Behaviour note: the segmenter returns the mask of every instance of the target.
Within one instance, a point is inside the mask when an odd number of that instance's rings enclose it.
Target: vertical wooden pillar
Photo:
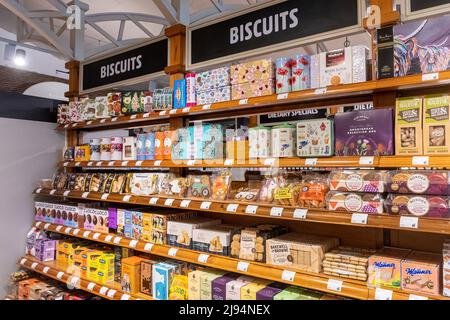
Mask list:
[[[186,25],[179,24],[170,27],[165,30],[165,34],[169,41],[169,65],[165,69],[166,74],[170,75],[170,84],[172,88],[175,80],[183,79],[185,72],[186,44]]]
[[[65,68],[69,70],[69,91],[65,93],[65,97],[69,98],[69,101],[74,102],[79,96],[79,76],[80,62],[75,60],[66,63]],[[66,143],[67,147],[74,146],[78,145],[79,141],[79,136],[77,131],[69,130],[66,134]]]

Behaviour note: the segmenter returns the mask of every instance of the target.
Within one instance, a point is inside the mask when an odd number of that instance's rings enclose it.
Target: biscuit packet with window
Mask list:
[[[214,175],[212,181],[213,181],[212,186],[212,194],[211,199],[216,200],[224,200],[227,198],[230,188],[232,178],[231,173],[232,172],[228,170],[224,170],[219,173]]]

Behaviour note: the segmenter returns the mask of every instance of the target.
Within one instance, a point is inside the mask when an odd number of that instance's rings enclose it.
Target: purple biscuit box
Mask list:
[[[216,279],[212,281],[212,300],[226,300],[226,286],[228,282],[232,281],[237,279],[239,275],[233,274],[227,274],[223,276]]]
[[[108,208],[108,226],[110,229],[117,230],[117,209],[115,208]]]
[[[273,297],[288,287],[288,285],[281,283],[272,283],[260,290],[256,293],[256,300],[273,300]]]
[[[372,110],[356,111],[345,113],[339,113],[335,115],[335,154],[338,156],[381,156],[394,154],[393,129],[393,108],[387,108],[385,109],[376,109]]]
[[[54,240],[42,239],[38,239],[40,240],[36,240],[35,247],[35,257],[41,261],[45,262],[48,261],[52,261],[55,259],[56,241]]]

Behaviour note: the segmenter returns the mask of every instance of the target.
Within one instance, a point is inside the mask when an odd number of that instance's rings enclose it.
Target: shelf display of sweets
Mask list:
[[[393,118],[392,109],[388,108],[386,109],[379,109],[338,113],[335,116],[335,152],[336,156],[380,156],[393,155],[394,151]]]
[[[278,94],[291,92],[292,90],[292,78],[291,59],[289,58],[280,58],[276,60],[276,93]]]
[[[275,93],[275,67],[272,59],[262,59],[262,60],[247,62],[234,65],[231,66],[231,100],[237,100],[261,96],[270,95]]]
[[[222,67],[215,69],[199,73],[196,74],[196,91],[197,105],[211,104],[231,100],[230,72],[230,67]]]

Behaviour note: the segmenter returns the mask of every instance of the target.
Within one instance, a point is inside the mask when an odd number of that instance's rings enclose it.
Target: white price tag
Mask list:
[[[57,231],[55,232],[61,232],[61,231],[63,227],[64,226],[57,226],[55,230]]]
[[[74,123],[73,125],[72,123],[72,128],[74,128],[78,126],[78,123]]]
[[[95,287],[96,284],[92,282],[90,282],[87,287],[87,288],[89,291],[93,291]]]
[[[229,212],[231,212],[236,213],[239,206],[238,204],[229,204],[227,207],[226,211]]]
[[[409,300],[429,300],[428,297],[426,297],[418,295],[410,294],[409,296]]]
[[[107,291],[109,290],[108,288],[103,286],[103,287],[100,288],[99,293],[103,295],[107,295]]]
[[[281,217],[283,212],[284,208],[278,207],[272,207],[270,212],[270,216]]]
[[[134,114],[130,116],[130,120],[133,120],[137,118],[137,116],[138,115]]]
[[[234,164],[234,160],[232,159],[226,159],[224,163],[225,166],[232,166]]]
[[[113,167],[115,163],[115,161],[110,161],[108,164],[109,167]]]
[[[196,161],[194,160],[188,160],[187,163],[188,166],[192,166],[196,164]]]
[[[133,195],[125,195],[122,200],[124,202],[129,202],[132,196]]]
[[[309,159],[305,159],[305,165],[308,166],[316,166],[317,164],[318,159],[316,158],[307,158]]]
[[[87,166],[93,166],[93,162],[88,162]]]
[[[361,224],[366,225],[368,221],[368,214],[352,213],[351,223],[356,224]]]
[[[121,299],[122,300],[128,300],[132,297],[130,295],[126,294],[122,294]]]
[[[73,234],[73,235],[78,236],[78,235],[80,231],[80,229],[74,229]]]
[[[250,205],[249,204],[246,208],[245,213],[248,214],[256,214],[257,210],[258,210],[258,206]]]
[[[173,115],[177,113],[177,109],[173,109],[169,111],[169,114]]]
[[[100,119],[100,123],[104,124],[106,121],[106,119],[102,119],[101,121]]]
[[[38,222],[34,225],[38,228],[39,228],[42,223],[43,222]]]
[[[90,125],[94,122],[93,121],[90,121],[86,122],[86,125]]]
[[[46,275],[49,271],[51,269],[48,267],[44,267],[43,271]]]
[[[388,290],[380,288],[376,288],[375,293],[375,300],[392,300],[393,291],[392,290]]]
[[[143,162],[144,161],[138,161],[134,164],[139,167],[142,166]]]
[[[66,124],[65,126],[64,124],[64,128],[67,129],[68,128],[70,124]]]
[[[201,209],[205,210],[209,210],[212,203],[210,202],[202,202],[200,208]]]
[[[208,105],[203,105],[202,108],[202,110],[207,110],[211,109],[211,104],[206,104]]]
[[[308,210],[306,209],[296,209],[294,212],[293,217],[296,219],[306,219],[307,217]]]
[[[100,233],[96,233],[93,235],[93,239],[95,240],[98,240],[100,236]]]
[[[76,162],[75,165],[75,167],[80,167],[81,166],[81,162]]]
[[[429,165],[429,157],[427,156],[414,156],[412,159],[412,165],[420,165],[418,166],[425,165]]]
[[[189,113],[190,112],[190,108],[188,107],[184,108],[182,110],[183,113]]]
[[[171,256],[175,257],[178,251],[178,249],[176,248],[170,248],[168,252],[168,255]]]
[[[138,242],[137,240],[131,240],[129,243],[129,247],[135,248],[137,246]]]
[[[150,117],[150,113],[144,113],[143,116],[143,118],[149,118]]]
[[[403,228],[408,228],[417,229],[419,224],[419,218],[417,217],[401,216],[400,219],[400,227]]]
[[[156,198],[154,197],[150,199],[149,203],[153,205],[156,205],[159,199],[160,198]]]
[[[27,260],[28,259],[24,258],[22,260],[21,258],[20,264],[23,265],[24,265]]]
[[[329,279],[327,283],[327,289],[333,291],[341,292],[342,290],[343,281],[339,280],[331,279]]]
[[[107,242],[111,242],[111,241],[113,237],[112,235],[108,235],[105,237],[105,241]]]
[[[115,237],[113,243],[117,245],[119,245],[121,240],[123,239],[120,237]]]
[[[49,192],[50,195],[54,195],[55,194],[57,190],[53,189]]]
[[[66,167],[69,165],[69,162],[64,162],[63,166]]]
[[[75,287],[77,287],[80,281],[80,278],[76,276],[72,276],[71,278],[70,276],[69,283],[70,284]]]
[[[295,278],[296,272],[291,271],[287,270],[284,270],[282,273],[282,280],[286,281],[293,282]]]
[[[288,93],[284,93],[282,94],[278,94],[277,96],[277,100],[283,100],[288,99],[289,94]]]
[[[64,232],[67,234],[69,234],[72,230],[73,229],[69,227],[67,228],[66,228]],[[76,235],[77,235],[77,234],[79,230],[78,229],[76,230],[77,232],[74,231],[73,234]]]
[[[242,272],[246,272],[248,271],[249,263],[247,262],[239,261],[237,265],[237,270]]]
[[[267,166],[274,166],[276,161],[276,159],[274,158],[269,158],[264,160],[264,165]]]
[[[180,205],[181,208],[188,208],[191,202],[191,200],[183,200]]]
[[[111,119],[111,122],[115,122],[119,119],[116,117],[115,117]]]
[[[198,262],[203,263],[207,263],[209,258],[209,255],[207,254],[200,254],[198,257]]]
[[[158,160],[154,162],[154,166],[161,166],[162,162],[161,160]]]
[[[84,239],[85,238],[88,238],[91,232],[89,231],[85,231],[83,234]]]
[[[319,88],[315,89],[314,94],[318,95],[325,94],[327,92],[327,88],[326,87],[324,88]]]
[[[162,116],[166,115],[166,110],[162,111],[161,112],[160,110],[159,115]]]
[[[39,265],[37,264],[39,263],[35,262],[33,264],[32,262],[31,268],[33,269],[37,269],[35,268]]]
[[[107,200],[109,196],[109,195],[110,194],[106,193],[101,196],[101,200]]]
[[[48,223],[44,225],[44,229],[48,229],[50,227],[50,223]]]
[[[88,199],[89,193],[90,192],[85,192],[82,194],[82,198],[86,199],[87,197]]]
[[[35,192],[36,194],[40,194],[42,190],[42,188],[38,188]]]
[[[174,199],[166,199],[164,205],[167,206],[172,206],[174,202]]]
[[[239,101],[239,105],[244,105],[248,104],[248,99],[242,99]]]
[[[64,277],[64,272],[58,272],[57,277],[58,279],[62,279],[63,275]]]
[[[124,167],[128,165],[128,161],[124,161],[121,163],[121,167],[122,166]]]
[[[359,162],[360,165],[373,165],[374,163],[374,157],[370,156],[366,157],[360,157]]]
[[[422,81],[428,81],[439,80],[439,73],[426,73],[428,74],[423,74],[422,77]]]
[[[114,296],[117,292],[117,291],[113,289],[109,289],[108,293],[107,294],[108,297],[112,299],[114,298]]]
[[[152,249],[154,245],[153,243],[146,243],[144,247],[144,248],[145,251],[149,251],[149,253]]]
[[[70,192],[69,189],[67,192],[66,190],[63,194],[64,198],[65,197],[69,196]]]
[[[101,167],[103,164],[103,162],[101,161],[97,162],[96,165],[97,167]]]

